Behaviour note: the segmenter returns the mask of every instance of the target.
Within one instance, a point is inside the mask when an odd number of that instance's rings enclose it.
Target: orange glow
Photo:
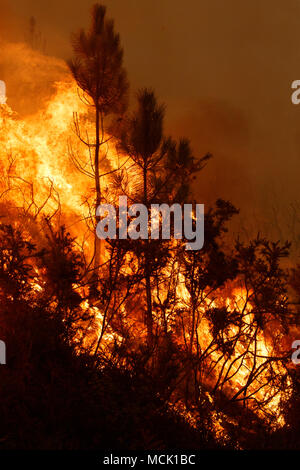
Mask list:
[[[65,81],[56,82],[55,91],[45,106],[34,113],[23,118],[19,116],[6,104],[0,106],[0,168],[1,172],[0,189],[0,207],[6,207],[12,200],[18,211],[28,217],[54,216],[58,222],[63,223],[90,257],[92,237],[85,220],[90,218],[88,207],[83,201],[93,199],[93,180],[75,169],[70,157],[73,152],[84,164],[85,169],[90,170],[88,149],[79,140],[74,131],[74,113],[84,125],[90,139],[93,140],[93,128],[89,114],[90,110],[82,100],[75,84],[67,74]],[[215,361],[216,364],[210,376],[204,376],[208,385],[212,388],[218,375],[225,378],[227,373],[232,377],[224,383],[224,392],[231,397],[246,384],[253,364],[253,354],[255,346],[258,357],[257,367],[272,353],[272,346],[260,332],[257,337],[257,344],[252,343],[245,356],[245,345],[240,340],[237,344],[230,360],[226,366],[226,357],[220,359],[220,350],[211,351],[206,365],[209,369]],[[243,287],[233,287],[229,296],[224,298],[220,295],[218,299],[207,297],[198,310],[201,318],[197,330],[200,346],[202,350],[208,347],[213,338],[209,322],[203,315],[206,308],[226,307],[231,311],[243,312],[244,329],[250,326],[253,315],[246,291]],[[267,377],[262,373],[249,387],[248,394],[254,393],[255,398],[267,401],[264,409],[256,411],[263,416],[269,412],[276,416],[278,426],[284,423],[278,407],[282,395],[275,390],[267,386],[260,389],[260,383],[267,382]],[[87,333],[86,343],[97,338],[103,321],[103,314],[98,307],[89,305],[88,301],[84,301],[81,306],[83,310],[91,309],[95,315],[94,325]],[[181,307],[185,309],[189,303],[189,294],[184,284],[184,275],[180,273],[177,293]],[[107,147],[108,164],[113,168],[117,168],[120,163],[112,141]],[[105,345],[122,338],[109,328],[104,338]],[[141,322],[131,318],[128,322],[132,321],[137,336],[141,334]],[[237,326],[232,325],[226,336],[227,340],[234,338],[238,330]],[[33,286],[38,291],[43,288],[36,280]],[[109,178],[104,178],[103,188],[109,187]],[[178,343],[184,344],[183,338],[178,338]]]

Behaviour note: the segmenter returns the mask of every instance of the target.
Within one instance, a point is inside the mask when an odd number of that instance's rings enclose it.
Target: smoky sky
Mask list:
[[[167,106],[166,132],[178,136],[186,136],[191,139],[195,153],[200,156],[209,151],[215,156],[195,182],[198,199],[207,199],[221,197],[229,199],[247,215],[256,214],[253,220],[254,226],[260,212],[266,223],[276,209],[284,213],[288,205],[299,199],[300,108],[291,103],[291,83],[300,77],[300,0],[201,0],[107,0],[108,15],[114,19],[124,47],[126,65],[131,84],[132,96],[137,88],[145,86],[154,88],[158,97]],[[95,1],[83,0],[10,0],[6,11],[7,33],[21,40],[30,16],[36,17],[38,27],[47,41],[47,53],[67,59],[71,54],[70,32],[89,25],[89,8]],[[0,26],[5,32],[5,21],[0,19]]]

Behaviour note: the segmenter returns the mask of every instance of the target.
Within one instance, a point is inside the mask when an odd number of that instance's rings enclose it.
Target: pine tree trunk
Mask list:
[[[145,259],[145,268],[144,273],[146,285],[146,297],[147,305],[146,316],[147,338],[148,345],[151,347],[153,344],[153,328],[152,305],[151,281],[151,277],[149,267],[150,260],[149,243],[149,239],[146,240]],[[145,167],[143,172],[144,192],[144,204],[148,209],[148,203],[147,180],[147,170]]]
[[[95,219],[96,227],[101,218],[96,215],[97,208],[101,203],[101,190],[100,173],[99,164],[100,142],[100,111],[96,106],[96,131],[95,154],[95,188],[96,192],[95,203]],[[101,260],[101,241],[98,237],[96,233],[96,229],[95,227],[94,240],[94,276],[96,280],[98,277],[99,268]]]

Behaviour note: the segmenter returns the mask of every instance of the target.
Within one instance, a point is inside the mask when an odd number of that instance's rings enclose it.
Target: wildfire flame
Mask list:
[[[85,221],[90,215],[83,196],[92,192],[93,182],[85,175],[75,170],[70,157],[70,150],[85,161],[89,161],[88,149],[80,143],[74,131],[74,115],[83,122],[90,136],[94,134],[89,119],[89,110],[81,97],[76,84],[71,78],[61,62],[32,51],[24,45],[8,45],[9,50],[23,51],[22,62],[26,61],[26,66],[33,74],[33,65],[57,68],[62,79],[52,84],[52,93],[37,106],[35,111],[24,115],[16,113],[10,106],[10,90],[8,86],[8,99],[7,104],[0,105],[0,207],[7,212],[8,203],[13,200],[15,206],[23,210],[28,217],[38,217],[42,214],[59,216],[71,234],[85,243],[84,248],[90,250],[90,242]],[[271,354],[272,347],[263,335],[259,333],[256,345],[252,344],[245,360],[243,355],[245,347],[241,341],[235,349],[231,363],[234,362],[230,372],[231,379],[226,382],[225,393],[232,395],[247,382],[252,364],[254,348],[261,358],[257,358],[258,364]],[[206,306],[213,307],[221,304],[244,313],[245,322],[250,322],[253,315],[245,289],[233,288],[230,297],[218,301],[207,298]],[[259,388],[259,381],[268,381],[263,375],[250,385],[249,392],[257,390],[254,395],[256,399],[263,399],[267,401],[266,409],[276,415],[278,425],[284,425],[283,419],[278,410],[281,395],[270,387]],[[208,320],[203,317],[198,328],[201,348],[205,349],[213,339]],[[228,366],[224,363],[225,359],[219,360],[219,353],[216,349],[210,356],[211,363],[216,362],[215,370],[224,377],[228,372]],[[183,307],[189,302],[189,294],[181,278],[178,291]],[[103,321],[103,313],[96,307],[92,307],[85,300],[82,309],[94,309],[98,329]],[[110,144],[107,155],[111,166],[115,168],[119,165],[114,147]],[[114,340],[116,336],[109,330],[104,340],[108,342]],[[228,337],[234,337],[238,329],[233,325]],[[34,286],[38,290],[43,288],[37,281]],[[32,99],[38,102],[40,98],[37,93]],[[207,377],[207,381],[213,383],[213,378]]]

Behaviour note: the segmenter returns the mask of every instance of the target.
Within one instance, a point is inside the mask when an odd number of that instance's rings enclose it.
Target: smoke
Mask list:
[[[63,60],[48,56],[32,49],[24,43],[15,43],[3,42],[2,51],[0,55],[0,63],[1,79],[5,81],[7,86],[7,103],[13,110],[22,116],[34,113],[41,109],[51,97],[55,90],[55,82],[67,79],[68,73],[67,68]]]
[[[290,205],[298,201],[299,150],[300,146],[298,127],[300,107],[292,105],[290,99],[290,85],[300,74],[298,50],[300,6],[299,1],[293,0],[283,7],[279,0],[270,0],[242,3],[238,0],[201,2],[191,0],[185,5],[178,0],[143,0],[143,2],[110,0],[107,4],[109,16],[115,19],[116,28],[120,33],[125,53],[125,62],[133,90],[143,86],[153,86],[159,99],[167,104],[167,132],[178,137],[185,135],[191,139],[196,154],[200,156],[209,151],[215,156],[200,175],[195,187],[199,202],[211,201],[220,196],[231,200],[241,211],[240,220],[254,232],[263,231],[269,236],[289,238],[292,223],[288,214]],[[67,72],[63,60],[71,55],[70,32],[88,25],[90,7],[94,0],[54,0],[50,2],[39,0],[12,0],[8,3],[0,0],[1,11],[0,20],[1,37],[8,45],[0,50],[0,78],[7,82],[9,106],[23,114],[35,112],[52,95],[54,82]],[[47,57],[24,44],[24,37],[31,15],[37,18],[37,27],[47,42]],[[279,222],[274,219],[274,210],[280,211]]]
[[[7,103],[13,111],[17,112],[21,117],[35,113],[43,107],[51,97],[55,91],[55,82],[67,79],[68,72],[64,60],[60,59],[56,57],[47,55],[38,50],[33,48],[28,36],[30,11],[28,13],[28,17],[22,17],[17,13],[13,7],[13,2],[9,3],[4,0],[0,0],[0,79],[5,81],[7,90]]]
[[[195,156],[201,157],[209,151],[214,157],[199,175],[195,189],[199,198],[209,203],[213,202],[218,198],[230,199],[237,207],[248,198],[253,189],[244,162],[247,158],[246,150],[249,143],[249,133],[247,122],[240,109],[232,107],[227,102],[202,100],[197,102],[187,110],[183,116],[171,121],[168,130],[178,135],[188,135],[192,143]],[[247,193],[247,197],[243,197],[243,193]]]
[[[17,16],[13,14],[10,4],[5,0],[0,0],[0,38],[3,39],[10,40],[17,37],[18,33],[18,29],[19,23]]]

